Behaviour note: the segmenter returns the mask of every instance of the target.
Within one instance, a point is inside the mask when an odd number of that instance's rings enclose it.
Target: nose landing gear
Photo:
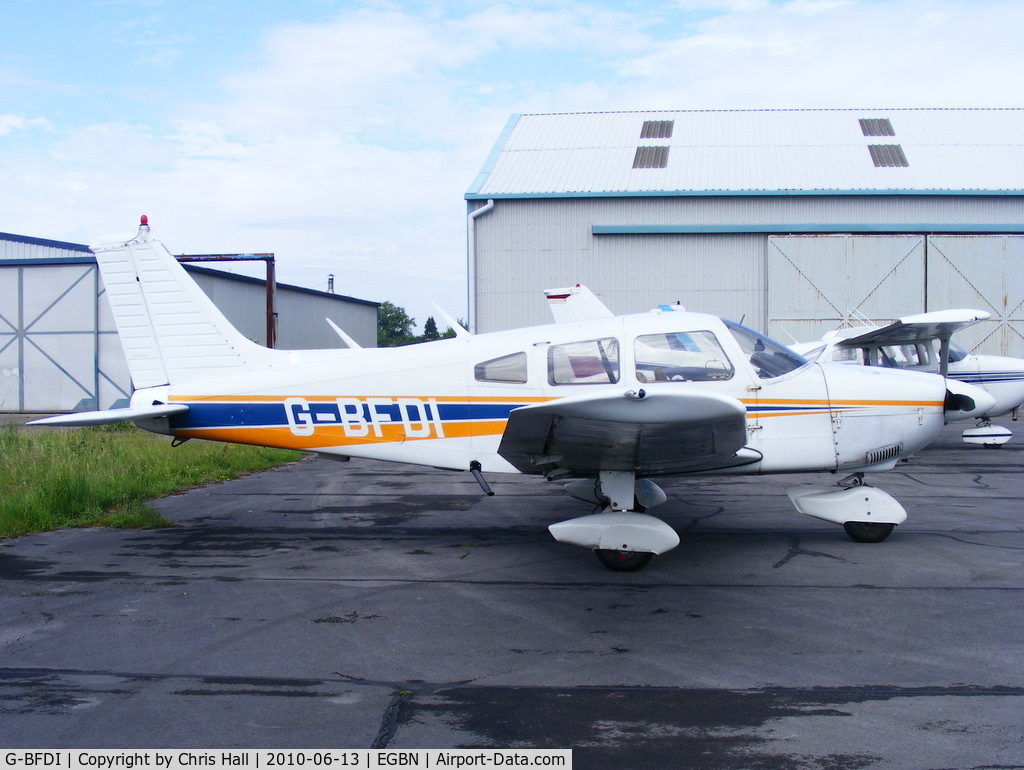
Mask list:
[[[810,516],[842,525],[848,536],[856,542],[867,543],[879,543],[890,535],[896,525],[906,520],[906,511],[899,502],[882,490],[866,485],[863,481],[863,474],[857,473],[843,479],[839,484],[845,488],[825,490],[792,487],[785,490],[799,512]]]

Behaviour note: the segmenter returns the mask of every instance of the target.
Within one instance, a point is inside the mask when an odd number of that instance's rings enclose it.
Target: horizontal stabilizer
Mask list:
[[[103,425],[140,419],[163,417],[188,412],[189,406],[182,404],[158,404],[158,405],[77,413],[44,418],[28,422],[27,425],[55,426],[65,426],[74,427]]]

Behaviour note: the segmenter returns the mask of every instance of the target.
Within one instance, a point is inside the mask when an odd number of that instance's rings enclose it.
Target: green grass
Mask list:
[[[9,425],[0,427],[0,538],[71,527],[100,526],[123,527],[157,527],[169,524],[146,503],[151,499],[209,483],[236,477],[300,458],[297,452],[195,440],[173,448],[169,438],[154,435],[124,424],[71,430],[57,430]]]

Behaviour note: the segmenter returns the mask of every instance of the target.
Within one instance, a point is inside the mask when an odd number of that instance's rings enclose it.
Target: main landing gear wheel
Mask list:
[[[843,524],[845,530],[850,538],[857,542],[864,543],[877,543],[882,541],[888,537],[893,530],[895,525],[890,523],[858,522],[850,521]]]
[[[599,561],[609,570],[619,572],[628,572],[640,570],[652,559],[654,553],[635,551],[625,551],[606,549],[595,549],[595,553]]]

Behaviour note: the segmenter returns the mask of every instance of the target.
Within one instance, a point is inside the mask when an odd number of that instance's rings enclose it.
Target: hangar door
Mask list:
[[[847,235],[770,236],[767,245],[767,333],[783,342],[817,340],[827,331],[845,326],[865,324],[865,319],[887,323],[895,317],[922,312],[926,309],[925,264],[926,247],[924,235],[870,236]]]
[[[130,378],[95,264],[27,264],[0,267],[0,412],[59,412],[122,406],[129,396]]]
[[[768,240],[768,334],[784,341],[813,341],[830,329],[873,322],[883,325],[899,317],[929,310],[968,308],[988,311],[992,318],[956,334],[955,341],[974,352],[1024,357],[1024,235],[894,235],[890,236],[826,235],[818,236],[771,236]]]
[[[988,311],[992,319],[964,330],[953,338],[962,345],[976,352],[1019,357],[1024,357],[1024,236],[1012,235],[966,236],[936,236],[928,238],[928,264],[927,289],[929,309],[958,308],[975,308]]]

